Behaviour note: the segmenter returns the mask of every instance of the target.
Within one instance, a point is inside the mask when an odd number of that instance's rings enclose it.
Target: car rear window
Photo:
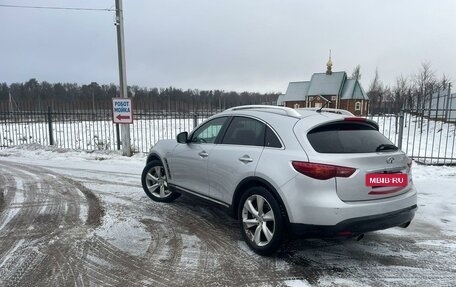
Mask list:
[[[395,151],[399,149],[392,144],[389,140],[372,126],[366,123],[352,123],[343,122],[324,125],[312,130],[306,135],[310,143],[315,150],[320,153],[361,153],[382,152]]]

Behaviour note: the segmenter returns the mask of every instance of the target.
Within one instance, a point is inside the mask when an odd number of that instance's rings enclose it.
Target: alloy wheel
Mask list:
[[[146,177],[146,184],[147,188],[152,195],[157,197],[159,198],[163,198],[168,197],[171,193],[171,191],[169,191],[168,186],[166,175],[162,166],[154,166],[148,170]]]
[[[242,212],[242,220],[244,231],[247,236],[251,242],[260,247],[266,245],[271,242],[274,235],[275,229],[275,216],[270,204],[262,195],[254,194],[247,198],[244,204]]]

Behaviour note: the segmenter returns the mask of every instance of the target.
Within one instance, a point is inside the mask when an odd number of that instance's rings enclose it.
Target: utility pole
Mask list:
[[[120,91],[120,97],[124,98],[128,98],[127,89],[126,73],[125,68],[126,63],[125,58],[124,36],[123,17],[123,11],[122,0],[115,0],[116,12],[116,20],[115,24],[117,29],[117,37],[118,55],[119,69]],[[130,137],[130,128],[129,124],[121,124],[122,150],[122,156],[132,156]]]

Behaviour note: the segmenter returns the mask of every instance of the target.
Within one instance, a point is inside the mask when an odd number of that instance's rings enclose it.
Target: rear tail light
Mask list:
[[[366,120],[366,118],[361,117],[357,117],[355,116],[353,117],[346,117],[345,116],[344,121],[350,121],[361,122],[365,122]]]
[[[335,177],[349,177],[357,170],[354,168],[346,167],[331,165],[315,163],[297,161],[293,161],[292,164],[295,170],[309,177],[321,180],[326,180]]]
[[[336,234],[339,236],[351,236],[352,234],[352,232],[348,231],[341,231]]]

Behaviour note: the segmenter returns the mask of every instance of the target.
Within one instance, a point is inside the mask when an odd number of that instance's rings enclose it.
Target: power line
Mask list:
[[[0,7],[13,8],[33,9],[38,9],[57,10],[68,10],[87,11],[116,11],[116,9],[106,8],[90,8],[72,7],[68,7],[48,6],[34,6],[18,5],[0,4]]]

